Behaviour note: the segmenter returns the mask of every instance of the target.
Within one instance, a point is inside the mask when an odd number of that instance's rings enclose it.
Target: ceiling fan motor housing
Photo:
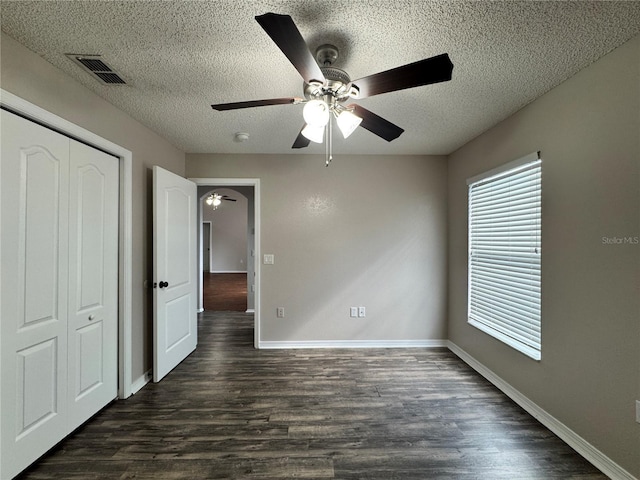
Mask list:
[[[343,70],[332,66],[339,54],[337,47],[327,44],[319,46],[316,50],[316,60],[325,78],[325,83],[315,82],[305,83],[303,88],[307,99],[334,99],[328,103],[342,102],[350,97],[357,98],[357,88],[351,85],[351,80],[348,74]]]
[[[351,97],[357,97],[357,88],[351,85],[351,80],[348,74],[343,70],[333,67],[321,67],[321,71],[325,77],[325,83],[313,82],[304,84],[304,91],[306,99],[314,99],[323,98],[327,96],[333,97],[338,102],[342,102]]]

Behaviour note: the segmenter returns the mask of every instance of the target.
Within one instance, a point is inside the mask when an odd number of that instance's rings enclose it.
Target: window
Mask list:
[[[536,360],[541,359],[541,321],[540,316],[541,288],[541,161],[537,152],[468,180],[469,205],[468,322],[474,326]]]

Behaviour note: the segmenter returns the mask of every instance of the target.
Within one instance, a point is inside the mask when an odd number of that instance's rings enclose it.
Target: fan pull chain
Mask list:
[[[325,165],[327,168],[332,160],[332,119],[333,118],[329,117],[329,121],[326,126],[327,131],[326,132],[327,141],[326,142],[326,156]]]
[[[325,139],[326,137],[325,146],[325,166],[328,167],[330,162],[329,161],[329,141],[328,137],[329,133],[329,122],[325,127]]]

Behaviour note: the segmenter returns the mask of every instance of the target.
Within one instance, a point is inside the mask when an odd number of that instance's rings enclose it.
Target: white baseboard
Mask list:
[[[258,348],[263,349],[300,349],[323,348],[427,348],[448,347],[448,340],[329,340],[327,341],[261,341]]]
[[[245,270],[222,270],[224,271],[216,270],[214,271],[210,270],[209,273],[216,274],[238,273],[242,273],[246,274],[248,272]]]
[[[131,391],[132,395],[137,393],[140,390],[148,383],[151,381],[152,376],[152,372],[153,371],[149,370],[146,372],[131,384]]]
[[[245,313],[255,313],[255,309],[247,309]]]
[[[472,368],[504,393],[581,455],[613,480],[638,480],[638,479],[560,421],[547,412],[462,349],[452,342],[448,340],[448,348]]]
[[[197,308],[197,313],[201,313],[205,311],[204,308],[199,308],[198,310]]]

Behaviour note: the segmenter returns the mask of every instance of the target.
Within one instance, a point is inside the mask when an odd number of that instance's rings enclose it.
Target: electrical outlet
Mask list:
[[[274,255],[272,254],[264,254],[263,260],[263,264],[268,265],[273,265],[274,263]]]
[[[358,317],[358,308],[356,307],[350,307],[350,317],[354,318],[357,317]]]
[[[636,400],[636,422],[640,423],[640,400]]]
[[[282,307],[277,307],[277,318],[284,318],[285,314],[284,313],[284,308]]]
[[[366,311],[365,307],[361,306],[362,307],[358,307],[358,317],[366,317]]]

